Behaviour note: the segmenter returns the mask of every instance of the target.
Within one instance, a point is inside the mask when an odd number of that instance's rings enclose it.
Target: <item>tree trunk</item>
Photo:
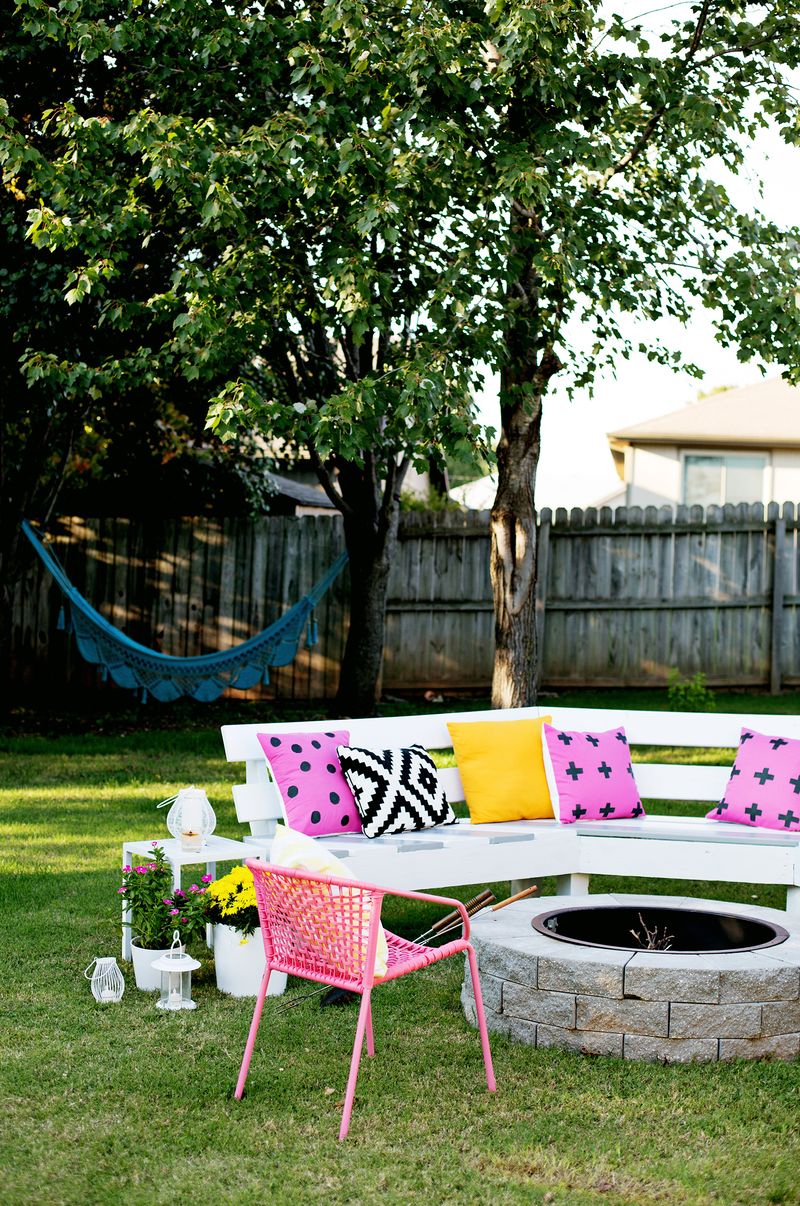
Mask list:
[[[373,716],[379,696],[385,633],[385,623],[389,573],[392,555],[396,544],[397,521],[392,535],[382,540],[374,530],[365,532],[360,525],[353,525],[357,530],[349,530],[345,519],[346,544],[349,556],[350,582],[350,601],[349,628],[341,667],[337,698],[337,706],[343,716]]]
[[[498,467],[498,489],[491,515],[491,571],[495,618],[495,651],[492,687],[492,706],[498,708],[526,706],[535,703],[537,674],[536,593],[537,569],[537,536],[535,504],[535,480],[540,451],[542,400],[551,377],[562,367],[553,349],[554,322],[551,315],[544,330],[540,308],[537,258],[544,240],[537,214],[513,200],[510,209],[509,265],[514,267],[514,276],[508,283],[505,338],[506,356],[500,387],[501,434],[497,449]],[[512,104],[507,117],[510,132],[522,136],[528,128],[531,116],[525,103]]]
[[[392,480],[381,484],[376,481],[369,463],[363,470],[345,462],[340,463],[339,483],[345,504],[344,527],[350,574],[350,604],[349,627],[340,673],[336,702],[342,716],[373,716],[380,695],[389,572],[397,549],[400,487],[405,470],[401,468],[392,474]]]
[[[526,706],[535,703],[537,655],[535,601],[537,569],[537,539],[534,488],[540,448],[541,400],[539,396],[526,406],[521,403],[501,409],[502,427],[498,449],[498,488],[491,514],[491,543],[490,564],[495,616],[495,649],[492,688],[492,706],[498,708]]]

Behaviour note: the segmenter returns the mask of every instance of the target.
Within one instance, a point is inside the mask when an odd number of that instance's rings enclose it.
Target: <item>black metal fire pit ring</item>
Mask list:
[[[584,904],[560,907],[534,917],[531,922],[532,928],[543,935],[558,941],[600,950],[624,950],[632,953],[654,951],[667,954],[730,954],[764,950],[785,942],[790,936],[788,931],[777,923],[743,914],[723,912],[716,910],[652,906],[608,905],[595,906]],[[633,943],[620,944],[606,941],[597,941],[564,934],[553,927],[552,921],[579,914],[584,914],[596,920],[604,915],[615,913],[671,915],[685,914],[695,918],[701,915],[709,918],[734,921],[748,928],[756,927],[772,935],[756,943],[709,947],[650,947]]]

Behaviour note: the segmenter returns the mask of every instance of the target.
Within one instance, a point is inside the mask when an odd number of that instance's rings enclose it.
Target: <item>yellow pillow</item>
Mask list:
[[[329,875],[349,879],[355,878],[349,868],[312,837],[278,823],[270,850],[270,862],[278,866]],[[375,959],[375,980],[382,979],[386,972],[388,963],[388,947],[383,926],[380,924]],[[368,910],[364,909],[364,919],[365,926],[362,938],[366,942],[369,917]]]
[[[542,748],[542,725],[552,722],[550,716],[536,719],[501,721],[454,722],[448,725],[472,823],[550,818],[554,815],[544,767]]]

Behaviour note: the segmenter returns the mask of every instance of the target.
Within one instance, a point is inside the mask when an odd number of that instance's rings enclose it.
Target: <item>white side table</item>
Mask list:
[[[253,848],[245,843],[215,835],[211,835],[205,839],[199,852],[184,851],[178,839],[168,839],[158,842],[172,868],[173,878],[173,889],[180,887],[182,868],[189,865],[206,864],[206,873],[216,877],[216,862],[235,861],[243,862],[245,858],[254,856]],[[122,867],[145,861],[152,855],[153,839],[144,841],[127,841],[122,844]],[[122,960],[131,960],[131,924],[130,911],[123,897],[122,912]],[[207,941],[210,946],[210,927],[207,927]]]

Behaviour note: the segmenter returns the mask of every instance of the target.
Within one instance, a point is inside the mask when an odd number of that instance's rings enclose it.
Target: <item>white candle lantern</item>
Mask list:
[[[206,837],[213,833],[216,825],[216,817],[204,790],[193,787],[180,789],[177,795],[162,802],[158,807],[162,807],[171,804],[166,823],[171,835],[180,841],[182,849],[187,852],[199,852]]]
[[[84,971],[85,978],[90,979],[92,993],[96,1001],[100,1003],[116,1003],[120,1001],[123,995],[125,985],[123,976],[117,964],[115,957],[95,957]]]
[[[160,973],[160,997],[156,1007],[166,1011],[193,1010],[197,1007],[191,996],[191,973],[201,966],[199,962],[186,954],[180,940],[179,931],[175,930],[173,934],[173,942],[170,951],[152,963],[152,968]]]

